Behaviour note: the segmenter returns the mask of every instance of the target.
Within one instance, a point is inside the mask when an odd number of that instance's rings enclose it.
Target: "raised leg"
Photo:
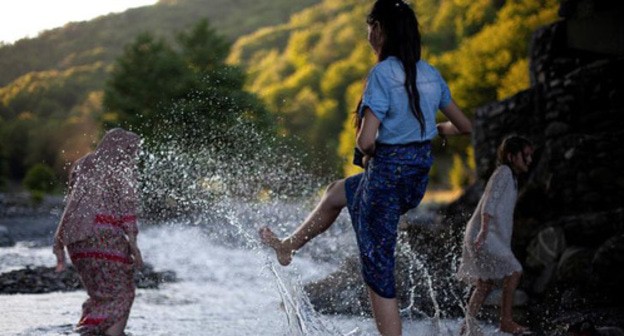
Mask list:
[[[345,188],[345,180],[341,179],[330,184],[318,205],[291,235],[283,239],[279,239],[268,227],[263,227],[258,231],[262,242],[273,248],[276,252],[277,258],[280,264],[285,266],[291,263],[293,252],[299,249],[312,239],[327,230],[333,223],[347,203]]]
[[[396,298],[390,299],[384,298],[375,293],[371,288],[367,286],[369,293],[373,314],[376,324],[378,330],[382,336],[400,336],[402,333],[402,328],[397,299]]]

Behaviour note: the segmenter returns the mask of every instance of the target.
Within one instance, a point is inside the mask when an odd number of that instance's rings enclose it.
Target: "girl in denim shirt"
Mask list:
[[[368,289],[376,325],[382,335],[401,335],[401,323],[396,296],[394,273],[394,255],[397,238],[397,229],[400,216],[420,203],[425,191],[432,162],[431,139],[438,134],[447,135],[471,133],[471,123],[452,100],[448,87],[436,69],[421,59],[421,42],[417,19],[412,9],[401,0],[377,0],[367,18],[369,42],[379,61],[369,73],[365,90],[357,111],[357,149],[362,155],[361,163],[366,172],[330,183],[318,206],[290,236],[280,240],[267,226],[260,229],[261,240],[276,251],[278,261],[284,266],[290,264],[293,253],[313,238],[329,228],[346,205],[349,211],[359,247],[363,277]],[[438,108],[450,121],[436,124],[435,117]]]

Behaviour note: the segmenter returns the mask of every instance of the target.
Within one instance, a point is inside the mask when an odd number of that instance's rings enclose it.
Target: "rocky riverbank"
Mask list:
[[[59,195],[46,195],[39,203],[33,202],[29,194],[24,192],[11,194],[0,193],[0,247],[12,246],[19,241],[35,241],[39,244],[51,244],[54,231],[57,225],[64,206],[63,197]]]
[[[55,230],[63,208],[63,197],[56,195],[46,195],[40,203],[34,203],[26,192],[18,194],[0,194],[0,248],[13,246],[18,242],[25,242],[31,246],[51,246],[53,234]],[[0,274],[0,294],[35,293],[46,293],[60,291],[70,291],[82,289],[82,285],[77,274],[71,265],[64,272],[56,273],[53,267],[36,266],[38,267],[28,266],[24,268]],[[161,283],[177,281],[176,274],[172,271],[157,272],[151,265],[145,264],[143,268],[135,274],[135,283],[138,288],[144,288],[157,289]]]
[[[71,265],[62,272],[56,273],[53,267],[27,267],[22,269],[0,274],[0,294],[37,294],[54,292],[59,291],[71,291],[83,289],[79,276]],[[150,289],[158,289],[160,284],[167,282],[173,282],[177,281],[175,272],[170,271],[156,272],[151,265],[146,264],[140,271],[136,272],[134,280],[137,288]]]

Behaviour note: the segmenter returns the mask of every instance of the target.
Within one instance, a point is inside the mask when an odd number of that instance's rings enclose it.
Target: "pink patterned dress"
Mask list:
[[[102,334],[115,323],[127,320],[135,296],[134,267],[130,248],[129,237],[136,237],[138,230],[136,222],[137,202],[135,164],[135,156],[138,149],[139,138],[133,133],[118,129],[107,132],[96,150],[80,159],[75,163],[70,176],[70,192],[67,199],[67,204],[55,236],[68,250],[72,263],[76,269],[89,296],[82,306],[82,315],[75,330],[83,335],[91,335]]]

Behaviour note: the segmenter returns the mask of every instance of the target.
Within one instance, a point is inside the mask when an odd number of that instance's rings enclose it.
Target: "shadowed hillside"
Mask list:
[[[161,1],[155,5],[131,9],[123,13],[111,14],[88,21],[68,24],[63,27],[45,31],[35,38],[20,40],[13,44],[0,46],[0,190],[8,185],[7,181],[20,181],[29,169],[38,164],[43,164],[53,169],[58,179],[64,180],[66,165],[89,150],[102,127],[104,87],[108,80],[114,63],[131,43],[142,33],[148,33],[156,39],[156,43],[173,43],[182,31],[186,31],[201,20],[208,19],[212,29],[230,43],[241,35],[252,32],[263,26],[286,22],[292,13],[317,2],[316,0],[291,1],[283,0],[264,2],[245,0],[179,0],[175,1]],[[167,87],[183,80],[174,76],[172,82],[162,83]],[[137,83],[150,81],[145,77]],[[160,92],[153,92],[157,97]]]
[[[13,44],[0,46],[0,86],[4,86],[18,77],[32,71],[39,71],[51,69],[65,69],[75,66],[93,63],[97,61],[110,62],[121,53],[123,46],[132,41],[136,35],[142,32],[148,32],[158,35],[169,35],[185,28],[202,18],[208,18],[211,23],[222,34],[233,40],[240,36],[254,31],[260,27],[286,21],[292,13],[319,1],[317,0],[305,0],[295,1],[279,0],[267,2],[248,0],[169,0],[161,1],[155,5],[131,9],[121,13],[102,16],[93,20],[68,24],[63,27],[45,31],[36,38],[20,40]]]

